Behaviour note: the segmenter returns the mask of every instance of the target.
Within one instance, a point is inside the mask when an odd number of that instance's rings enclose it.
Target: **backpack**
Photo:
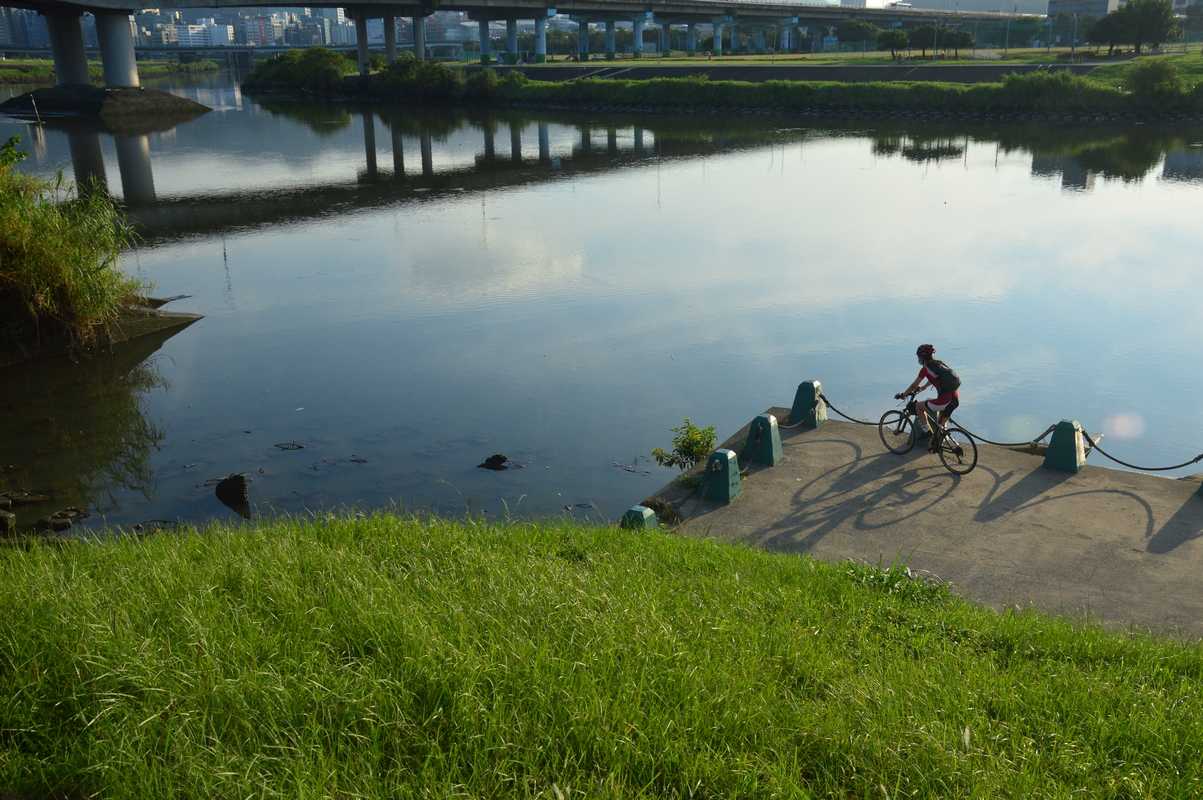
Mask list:
[[[956,371],[944,362],[940,360],[933,360],[928,365],[929,369],[935,374],[936,378],[935,382],[939,393],[943,394],[948,392],[957,391],[960,387],[961,381]]]

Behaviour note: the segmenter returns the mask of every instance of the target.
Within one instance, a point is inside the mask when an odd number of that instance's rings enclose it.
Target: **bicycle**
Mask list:
[[[978,456],[977,446],[971,434],[954,424],[940,427],[938,420],[934,420],[936,429],[930,434],[936,437],[936,450],[945,468],[956,475],[966,475],[976,467]],[[878,425],[879,435],[883,444],[891,453],[902,455],[913,449],[918,438],[915,422],[917,415],[917,402],[912,392],[905,408],[889,410],[882,415]]]

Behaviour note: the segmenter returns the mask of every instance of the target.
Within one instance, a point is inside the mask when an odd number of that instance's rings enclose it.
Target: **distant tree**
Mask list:
[[[921,57],[926,57],[926,53],[928,49],[934,49],[936,41],[936,28],[931,25],[924,25],[913,28],[909,32],[909,43],[912,48],[919,48],[921,51]]]
[[[975,43],[974,35],[969,31],[957,30],[946,31],[948,39],[946,43],[944,40],[945,33],[941,34],[940,44],[954,49],[954,57],[959,58],[959,51],[962,49],[968,49],[973,47]]]
[[[905,50],[909,48],[910,38],[907,32],[902,29],[882,30],[878,35],[877,40],[877,47],[881,50],[890,50],[892,58],[897,59],[899,51]]]
[[[1173,10],[1171,0],[1132,0],[1126,5],[1112,14],[1119,16],[1121,27],[1125,32],[1125,39],[1134,45],[1137,55],[1141,54],[1143,46],[1147,44],[1157,48],[1164,42],[1176,36],[1179,29]]]
[[[836,36],[841,43],[856,43],[860,44],[875,41],[880,30],[877,26],[862,20],[850,19],[839,22],[835,29]]]
[[[1104,45],[1108,46],[1108,55],[1112,56],[1117,46],[1127,42],[1127,31],[1123,21],[1115,11],[1095,21],[1087,35],[1087,41],[1096,46]]]

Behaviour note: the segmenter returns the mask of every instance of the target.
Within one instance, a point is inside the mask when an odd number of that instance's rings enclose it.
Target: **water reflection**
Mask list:
[[[149,420],[142,406],[145,393],[165,385],[152,356],[179,330],[142,337],[118,347],[115,351],[76,363],[62,357],[6,369],[0,444],[0,491],[36,498],[16,509],[21,527],[31,527],[35,521],[70,506],[102,514],[116,503],[115,493],[125,490],[149,498],[155,478],[150,459],[166,437],[163,427]]]

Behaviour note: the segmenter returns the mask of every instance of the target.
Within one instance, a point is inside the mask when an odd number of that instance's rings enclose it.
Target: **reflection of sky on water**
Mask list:
[[[646,455],[684,415],[728,433],[770,404],[788,404],[798,380],[817,376],[842,409],[875,419],[915,374],[914,345],[929,340],[963,375],[963,423],[991,437],[1025,438],[1069,416],[1123,443],[1121,454],[1143,462],[1177,461],[1203,448],[1203,425],[1190,399],[1199,393],[1200,289],[1196,274],[1198,186],[1176,180],[1096,180],[1089,191],[1065,191],[1031,156],[972,135],[927,146],[876,147],[869,135],[811,133],[704,157],[644,161],[613,171],[509,187],[502,175],[493,189],[342,212],[319,219],[188,239],[133,253],[125,263],[208,318],[166,344],[157,366],[170,390],[150,390],[145,407],[167,435],[155,457],[156,493],[150,502],[133,498],[112,519],[218,514],[201,480],[235,470],[256,470],[253,495],[285,510],[392,500],[448,511],[477,508],[545,513],[592,500],[610,517],[665,481],[668,474],[639,463],[632,473],[615,466]],[[152,139],[155,185],[161,196],[357,180],[365,168],[360,114],[324,134],[248,102]],[[481,130],[466,124],[434,140],[435,170],[470,169],[483,149]],[[568,160],[581,143],[577,127],[552,121],[549,138],[556,156]],[[49,130],[37,170],[70,163],[61,134]],[[495,450],[526,463],[525,470],[492,475],[474,465]],[[1184,174],[1189,162],[1172,154],[1149,168],[1155,178]],[[380,166],[392,165],[388,127],[376,120],[376,152]],[[537,127],[523,123],[522,154],[538,158]],[[510,131],[503,123],[494,136],[497,158],[510,157]],[[605,119],[596,121],[589,139],[595,152],[608,147]],[[405,132],[406,168],[417,171],[419,139]],[[616,130],[619,148],[630,150],[634,131],[626,121]],[[306,443],[304,451],[280,452],[270,445],[289,439]],[[647,146],[657,140],[657,120],[647,119]]]

